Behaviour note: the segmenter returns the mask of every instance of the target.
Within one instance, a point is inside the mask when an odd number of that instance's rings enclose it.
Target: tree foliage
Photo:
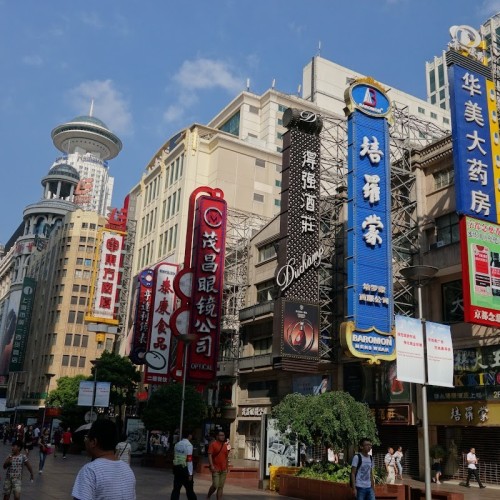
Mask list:
[[[375,445],[379,443],[375,420],[367,404],[357,401],[348,393],[340,391],[335,391],[317,395],[288,394],[272,411],[272,416],[277,420],[276,425],[280,432],[285,433],[291,432],[297,435],[298,439],[308,445],[319,444],[332,447],[338,450],[346,449],[350,446],[357,444],[359,440],[365,437],[371,439]]]
[[[46,401],[46,405],[50,407],[58,407],[63,409],[70,407],[76,406],[77,402],[80,382],[87,379],[87,377],[83,375],[78,375],[73,377],[65,376],[61,377],[56,381],[57,385],[56,389],[50,392]]]
[[[182,385],[174,383],[162,386],[152,394],[142,415],[142,419],[147,429],[154,430],[168,431],[172,433],[175,429],[179,428],[182,396]],[[200,425],[206,413],[206,405],[201,395],[191,386],[187,385],[185,389],[184,420],[183,429],[194,429]]]

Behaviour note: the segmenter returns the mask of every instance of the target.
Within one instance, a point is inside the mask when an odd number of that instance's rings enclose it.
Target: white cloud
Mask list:
[[[499,12],[500,12],[500,0],[483,0],[481,7],[481,14],[486,16],[490,16]]]
[[[89,112],[92,99],[94,100],[94,116],[102,120],[114,133],[127,135],[133,133],[132,120],[132,116],[127,102],[121,93],[114,86],[112,80],[95,80],[84,82],[69,92],[69,98],[72,106],[78,114],[86,114]]]
[[[180,121],[184,116],[185,112],[197,102],[199,98],[198,93],[203,90],[212,90],[221,89],[231,93],[236,93],[243,89],[244,79],[237,75],[237,71],[225,62],[212,59],[201,58],[191,61],[184,61],[177,73],[171,79],[169,90],[175,97],[175,102],[168,107],[163,116],[166,122],[172,122]]]
[[[27,55],[22,58],[22,61],[25,65],[38,67],[42,66],[44,61],[43,60],[40,55]]]

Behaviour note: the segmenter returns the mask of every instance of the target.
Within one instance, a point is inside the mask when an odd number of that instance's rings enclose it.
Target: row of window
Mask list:
[[[157,258],[160,258],[176,248],[178,235],[178,225],[176,224],[160,235],[159,243],[157,249]],[[139,249],[138,258],[141,268],[144,268],[146,265],[154,260],[154,255],[155,241],[150,241],[143,248]]]
[[[75,334],[67,333],[65,337],[65,346],[81,347],[84,348],[88,347],[88,340],[89,336],[87,335]]]
[[[164,222],[178,212],[180,208],[181,194],[181,189],[179,189],[170,196],[165,200],[163,201],[161,222]]]
[[[182,178],[184,167],[184,155],[182,154],[174,160],[166,167],[164,189],[166,190],[175,182]],[[149,204],[159,196],[161,185],[161,175],[158,175],[146,186],[144,198],[144,206]]]
[[[142,218],[141,237],[141,238],[145,236],[145,234],[147,234],[152,231],[153,228],[156,227],[157,219],[157,208],[153,208],[155,209],[150,212],[146,215],[146,216]]]
[[[274,243],[270,243],[263,246],[258,249],[258,261],[259,263],[273,258],[276,256],[276,252],[275,243],[273,242]]]
[[[434,183],[435,189],[439,189],[444,187],[449,186],[454,184],[454,168],[449,168],[451,169],[446,169],[438,171],[433,173]]]
[[[278,289],[276,283],[274,279],[269,279],[256,285],[257,295],[257,303],[268,302],[266,301],[276,300],[278,297]]]
[[[74,367],[85,368],[86,361],[86,357],[82,356],[68,355],[63,355],[62,358],[62,366],[65,367],[69,366]]]
[[[431,111],[430,113],[430,117],[435,120],[439,119],[437,113]],[[426,110],[422,107],[418,107],[418,111],[419,113],[424,115],[426,114]],[[431,98],[431,102],[432,104],[436,104],[436,96],[432,94]],[[445,117],[442,118],[444,124],[449,124],[450,122],[449,118]],[[443,99],[445,98],[445,94],[443,89],[441,92],[440,90],[440,98]],[[440,106],[443,107],[444,109],[444,106]]]
[[[444,68],[443,64],[439,64],[437,67],[438,79],[438,87],[440,88],[444,86],[445,85],[445,81]],[[436,89],[436,72],[431,70],[429,74],[430,92],[434,92]]]
[[[95,230],[98,228],[97,227],[95,223],[90,223],[82,222],[81,227],[81,229],[86,229]],[[70,229],[74,229],[75,225],[76,224],[72,222],[68,224],[65,224],[64,226],[64,230]]]

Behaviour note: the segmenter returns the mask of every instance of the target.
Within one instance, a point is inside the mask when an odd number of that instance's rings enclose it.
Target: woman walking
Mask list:
[[[43,435],[39,438],[39,469],[38,474],[42,474],[45,463],[45,461],[46,457],[49,452],[49,450],[46,439]]]

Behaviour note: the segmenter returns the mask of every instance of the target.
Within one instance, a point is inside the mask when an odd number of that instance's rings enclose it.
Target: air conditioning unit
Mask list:
[[[445,242],[441,240],[440,240],[436,242],[431,244],[429,250],[434,250],[442,247],[445,246]]]

